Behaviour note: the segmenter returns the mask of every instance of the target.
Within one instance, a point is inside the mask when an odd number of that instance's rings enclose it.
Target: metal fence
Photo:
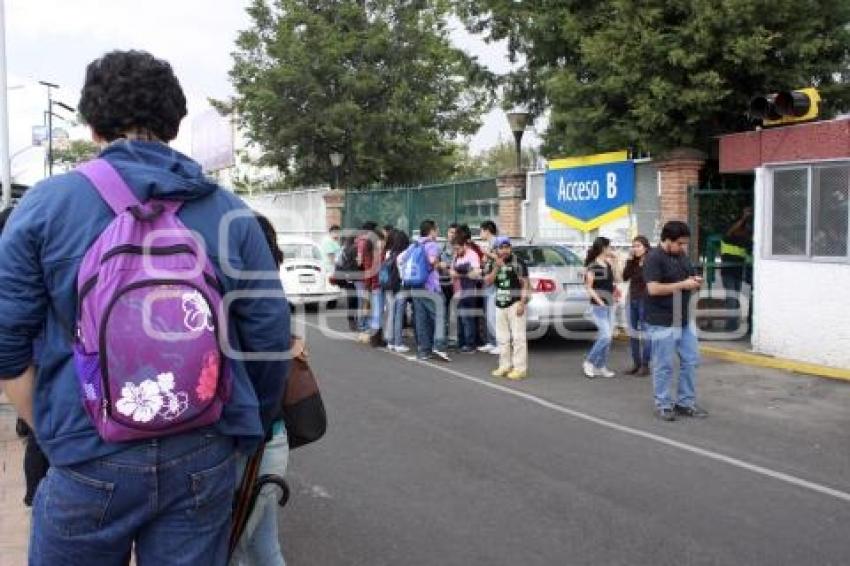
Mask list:
[[[417,232],[420,221],[427,219],[434,220],[442,231],[450,223],[466,224],[475,229],[482,221],[498,217],[498,196],[495,178],[410,187],[384,187],[361,190],[351,190],[346,193],[344,219],[344,228],[357,228],[370,219],[381,225],[391,225],[409,232]]]

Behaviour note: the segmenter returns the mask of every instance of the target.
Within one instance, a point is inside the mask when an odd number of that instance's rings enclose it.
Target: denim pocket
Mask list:
[[[206,514],[213,520],[218,513],[216,507],[219,506],[228,513],[231,511],[232,498],[236,489],[236,473],[235,452],[231,452],[223,461],[208,469],[189,474],[190,484],[194,500],[194,506],[193,513],[202,516]]]
[[[66,537],[88,534],[102,527],[114,489],[114,484],[93,479],[67,468],[61,467],[51,467],[48,473],[45,505],[47,519],[60,534]]]

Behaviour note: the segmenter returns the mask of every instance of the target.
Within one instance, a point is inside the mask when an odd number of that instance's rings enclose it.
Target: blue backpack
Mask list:
[[[429,262],[425,246],[418,242],[414,242],[407,251],[400,272],[402,283],[405,287],[412,288],[420,288],[425,286],[433,266]]]

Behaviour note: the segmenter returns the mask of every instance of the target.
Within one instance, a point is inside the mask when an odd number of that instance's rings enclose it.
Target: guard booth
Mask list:
[[[850,368],[850,322],[847,318],[847,294],[850,289],[850,198],[850,119],[844,118],[727,135],[720,138],[720,173],[754,174],[754,236],[753,255],[754,281],[752,347],[757,352],[838,368]]]

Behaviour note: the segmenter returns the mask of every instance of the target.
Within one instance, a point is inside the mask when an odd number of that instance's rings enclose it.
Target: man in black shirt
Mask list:
[[[656,415],[666,421],[675,420],[676,415],[695,417],[704,417],[709,414],[696,404],[695,382],[696,370],[699,364],[699,347],[694,324],[689,312],[691,293],[700,289],[703,279],[695,275],[686,254],[691,231],[684,222],[672,221],[665,224],[661,233],[661,244],[647,255],[643,268],[648,294],[646,301],[646,319],[651,342],[653,383]],[[677,401],[672,400],[670,389],[673,376],[674,356],[677,352],[679,356],[680,366]]]

